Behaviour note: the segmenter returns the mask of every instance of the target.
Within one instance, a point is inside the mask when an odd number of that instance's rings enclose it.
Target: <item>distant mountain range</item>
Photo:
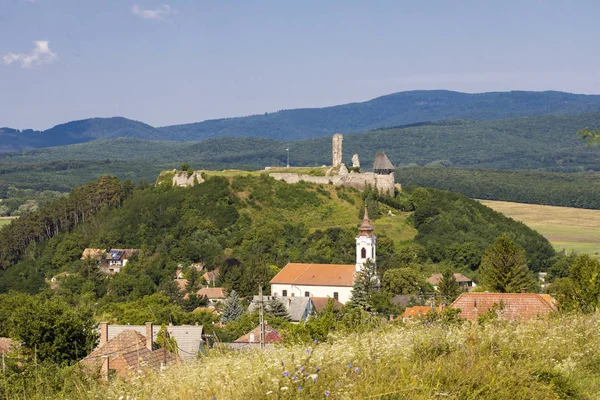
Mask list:
[[[383,96],[369,101],[322,108],[283,110],[278,112],[252,116],[211,120],[196,123],[156,128],[146,124],[120,117],[108,118],[97,118],[68,122],[44,131],[25,130],[21,131],[9,128],[0,128],[0,152],[60,146],[100,140],[123,138],[176,141],[199,141],[211,138],[234,137],[257,137],[282,141],[296,141],[329,136],[335,133],[357,133],[374,129],[453,119],[494,120],[524,116],[533,116],[551,114],[581,114],[600,110],[600,95],[583,95],[552,91],[540,92],[513,91],[472,94],[448,91],[407,91]]]

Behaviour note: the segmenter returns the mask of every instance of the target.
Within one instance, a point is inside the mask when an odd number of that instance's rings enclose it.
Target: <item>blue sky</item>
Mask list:
[[[392,92],[420,89],[448,89],[469,92],[520,90],[560,90],[579,93],[600,93],[600,23],[600,1],[505,0],[501,1],[324,1],[303,1],[101,0],[0,0],[0,126],[42,129],[71,120],[91,117],[123,116],[159,126],[303,107],[317,107],[365,100]]]

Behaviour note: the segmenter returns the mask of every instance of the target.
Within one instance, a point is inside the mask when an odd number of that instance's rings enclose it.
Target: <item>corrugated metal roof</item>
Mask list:
[[[303,285],[326,286],[343,286],[350,287],[354,284],[355,265],[337,264],[315,264],[289,263],[271,280],[270,284],[288,284]]]

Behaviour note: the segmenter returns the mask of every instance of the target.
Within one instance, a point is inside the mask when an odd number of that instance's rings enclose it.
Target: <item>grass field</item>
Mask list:
[[[556,250],[564,250],[595,255],[600,255],[600,210],[594,210],[529,204],[483,200],[483,204],[507,216],[524,223],[544,236],[550,241]]]

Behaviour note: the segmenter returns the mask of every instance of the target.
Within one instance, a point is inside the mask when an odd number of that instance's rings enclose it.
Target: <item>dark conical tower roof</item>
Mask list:
[[[373,169],[375,173],[382,174],[388,174],[394,172],[395,168],[388,158],[384,152],[377,152],[375,161]]]
[[[368,211],[366,207],[365,208],[364,217],[361,225],[359,228],[359,234],[356,236],[365,236],[369,237],[373,236],[372,233],[374,229],[370,222],[368,215]]]

